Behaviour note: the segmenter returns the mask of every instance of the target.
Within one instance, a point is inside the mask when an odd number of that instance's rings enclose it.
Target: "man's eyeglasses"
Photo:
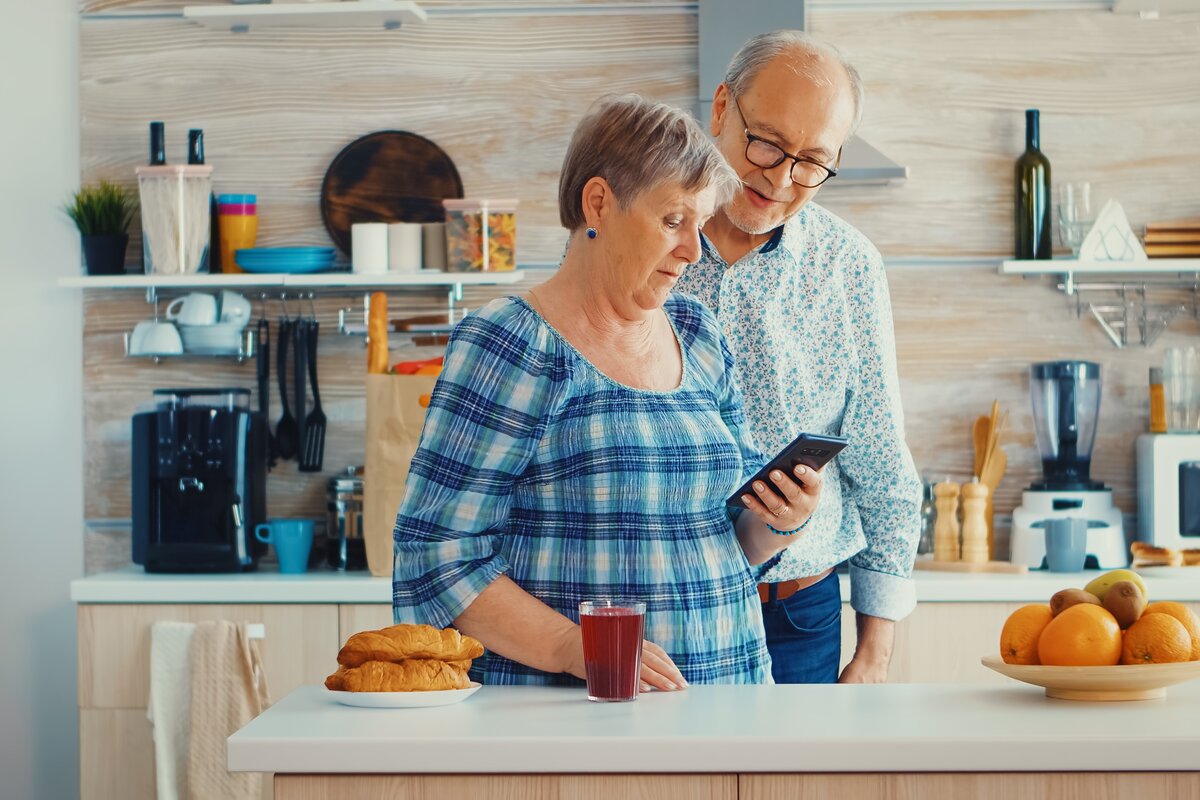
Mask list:
[[[747,142],[745,157],[752,164],[763,169],[773,169],[788,159],[792,160],[790,176],[793,183],[806,188],[816,188],[837,174],[841,153],[840,148],[833,167],[827,166],[809,158],[790,154],[775,144],[751,133],[748,129],[743,129]],[[733,102],[744,124],[746,119],[736,98]]]

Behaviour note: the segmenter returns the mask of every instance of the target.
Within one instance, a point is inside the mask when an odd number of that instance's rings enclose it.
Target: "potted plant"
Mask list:
[[[124,273],[125,255],[129,238],[127,231],[136,208],[136,202],[132,193],[125,188],[106,181],[102,181],[97,184],[82,187],[65,210],[80,231],[83,252],[88,275],[115,275]]]

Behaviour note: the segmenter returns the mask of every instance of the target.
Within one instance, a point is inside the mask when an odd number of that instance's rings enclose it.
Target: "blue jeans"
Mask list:
[[[798,592],[784,600],[763,603],[762,608],[767,644],[773,663],[772,674],[776,683],[837,683],[841,648],[841,614],[842,606],[838,576],[835,570],[817,583]]]

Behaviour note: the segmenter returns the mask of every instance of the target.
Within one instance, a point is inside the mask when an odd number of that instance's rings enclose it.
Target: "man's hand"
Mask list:
[[[854,656],[841,673],[838,683],[886,683],[894,642],[894,621],[856,613],[857,644]]]

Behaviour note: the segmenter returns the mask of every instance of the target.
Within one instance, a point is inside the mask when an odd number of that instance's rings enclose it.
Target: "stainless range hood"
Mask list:
[[[699,33],[699,97],[696,118],[705,122],[710,119],[712,94],[722,81],[729,61],[740,47],[754,35],[778,29],[805,29],[805,0],[698,0]],[[844,146],[838,175],[826,185],[879,185],[903,182],[907,178],[908,168],[898,164],[855,135]]]

